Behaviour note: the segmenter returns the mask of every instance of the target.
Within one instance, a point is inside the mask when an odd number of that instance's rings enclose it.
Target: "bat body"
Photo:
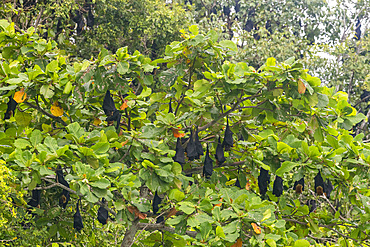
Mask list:
[[[191,132],[188,143],[186,147],[186,151],[188,159],[191,161],[192,161],[198,157],[198,153],[196,149],[196,146],[193,139],[193,133],[191,129]]]
[[[225,151],[230,151],[230,149],[233,145],[233,136],[232,138],[233,133],[230,129],[228,119],[227,120],[227,125],[225,131],[224,139],[222,145],[224,147]]]
[[[209,149],[207,145],[206,157],[205,155],[205,157],[203,169],[203,175],[207,178],[208,178],[212,175],[213,171],[213,160],[210,158],[209,153]]]
[[[59,206],[64,208],[65,209],[70,199],[70,192],[64,189],[63,190],[60,196],[59,201]],[[56,173],[57,177],[57,182],[69,188],[69,184],[68,183],[64,178],[63,172],[60,165],[57,168]]]
[[[259,176],[258,177],[258,185],[260,192],[261,195],[265,195],[267,191],[268,186],[270,181],[270,176],[268,172],[268,171],[261,167]]]
[[[32,196],[31,200],[27,203],[29,206],[40,208],[41,192],[41,190],[32,190]]]
[[[118,130],[120,125],[121,115],[121,114],[116,108],[112,96],[111,98],[110,90],[107,90],[103,102],[103,110],[107,117],[106,121],[117,121],[116,130]]]
[[[104,208],[105,207],[101,205],[98,210],[97,218],[100,223],[104,225],[107,224],[108,216],[108,210]],[[104,197],[102,200],[103,204],[105,201]]]
[[[201,155],[203,155],[204,152],[203,149],[202,145],[199,139],[198,132],[197,130],[196,130],[194,138],[194,143],[196,148],[197,156],[198,154],[197,159],[199,159]]]
[[[78,231],[79,231],[83,228],[84,228],[82,220],[82,217],[80,213],[79,206],[79,200],[76,205],[76,212],[73,217],[74,217],[74,221],[73,228],[77,230]]]
[[[218,139],[218,144],[217,144],[215,157],[219,165],[222,165],[226,160],[224,156],[224,151],[222,146],[220,136]]]
[[[323,195],[325,186],[324,181],[321,175],[321,174],[320,170],[319,173],[315,176],[314,181],[315,179],[315,190],[318,195]]]
[[[295,182],[293,188],[296,192],[297,194],[301,194],[302,192],[303,190],[304,192],[304,178],[303,176],[300,180],[296,181]]]
[[[152,205],[153,209],[153,214],[157,214],[157,211],[158,213],[160,206],[159,208],[159,204],[161,204],[162,199],[159,197],[157,191],[156,191],[154,196]],[[160,223],[160,222],[164,221],[164,217],[163,216],[159,216],[161,217],[158,217],[156,223]]]
[[[185,151],[183,147],[182,146],[181,142],[181,138],[177,138],[176,149],[175,148],[176,153],[174,157],[173,158],[174,161],[177,162],[182,165],[185,164]]]
[[[276,176],[273,186],[273,194],[278,197],[280,197],[283,193],[283,179],[281,177],[277,176]]]
[[[12,115],[14,115],[16,107],[18,103],[14,100],[12,96],[9,96],[9,102],[7,104],[7,108],[6,112],[4,116],[4,119],[10,119]]]

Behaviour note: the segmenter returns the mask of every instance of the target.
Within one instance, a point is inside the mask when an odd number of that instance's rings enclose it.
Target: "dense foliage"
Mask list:
[[[14,13],[20,18],[27,18],[20,12],[5,12],[4,17],[11,15],[14,22],[0,19],[0,129],[0,181],[1,185],[0,242],[12,246],[110,246],[114,245],[131,246],[344,246],[369,245],[370,215],[368,182],[370,158],[370,145],[362,141],[364,134],[353,131],[366,117],[351,106],[347,93],[325,85],[305,68],[311,59],[299,60],[288,51],[277,56],[280,61],[268,56],[269,44],[286,44],[308,46],[307,40],[292,37],[287,33],[263,34],[263,26],[250,33],[253,46],[239,47],[217,30],[206,31],[209,27],[200,19],[199,23],[177,33],[176,28],[169,32],[176,39],[156,54],[148,53],[154,60],[134,49],[142,36],[130,36],[133,40],[120,43],[118,37],[107,35],[110,29],[99,25],[96,38],[86,33],[67,46],[54,37],[47,39],[39,25],[19,27],[20,21],[14,18]],[[77,42],[98,42],[90,47],[94,51],[110,37],[112,44],[88,61],[78,57],[85,52]],[[118,22],[123,21],[110,12],[115,7],[119,9],[140,3],[119,1],[102,6],[96,0],[93,11],[109,11],[106,17]],[[153,43],[157,31],[146,26],[156,16],[169,15],[168,28],[161,30],[166,33],[173,27],[172,21],[182,24],[163,9],[144,22],[143,29]],[[198,18],[223,14],[224,9],[209,10],[204,0],[205,12],[198,11]],[[184,6],[189,17],[193,8],[200,8],[198,1]],[[230,15],[241,15],[250,8],[242,2],[238,13],[231,11]],[[130,19],[142,20],[139,14],[132,13]],[[172,11],[181,11],[179,5],[173,4]],[[167,40],[163,38],[159,46],[164,47]],[[126,30],[138,30],[125,25]],[[129,45],[116,50],[122,44]],[[323,6],[308,6],[313,9]]]

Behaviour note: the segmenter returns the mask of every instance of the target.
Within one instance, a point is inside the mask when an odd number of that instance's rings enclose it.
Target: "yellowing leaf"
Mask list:
[[[127,108],[128,107],[127,102],[127,101],[126,99],[120,107],[121,110],[123,110]]]
[[[60,107],[58,103],[59,102],[54,102],[54,104],[52,105],[50,110],[53,115],[57,117],[58,117],[62,116],[64,111],[63,112],[63,108]]]
[[[180,133],[178,129],[172,128],[173,133],[174,137],[179,138],[180,137],[184,137],[185,135],[185,133]]]
[[[255,223],[251,223],[252,226],[255,233],[257,234],[261,234],[261,228]]]
[[[306,90],[306,87],[302,81],[303,80],[299,80],[298,83],[298,91],[300,94],[304,94]]]
[[[242,241],[239,237],[236,242],[237,243],[235,243],[230,247],[242,247]]]
[[[18,103],[20,103],[24,102],[27,96],[28,95],[24,92],[24,88],[20,89],[22,90],[16,92],[14,95],[13,99]]]
[[[100,125],[101,121],[102,122],[99,118],[95,118],[93,122],[93,124],[97,126]]]

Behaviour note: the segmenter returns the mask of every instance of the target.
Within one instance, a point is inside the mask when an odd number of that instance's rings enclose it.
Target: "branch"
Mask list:
[[[198,131],[201,131],[206,129],[215,124],[221,119],[228,115],[232,112],[237,109],[238,105],[242,102],[246,100],[255,98],[261,96],[260,93],[262,90],[262,88],[260,88],[260,90],[254,95],[249,97],[241,98],[237,99],[237,100],[234,104],[229,111],[226,112],[219,115],[219,117],[218,117],[207,124],[203,126],[198,128]]]
[[[144,228],[148,231],[163,230],[172,233],[176,233],[176,229],[171,227],[166,226],[162,224],[156,224],[142,223],[138,223],[138,228],[140,229],[144,229]],[[195,238],[197,234],[197,232],[193,231],[186,231],[185,234],[193,238]]]
[[[63,126],[67,126],[67,122],[66,124],[60,117],[57,117],[47,112],[39,106],[37,105],[35,105],[31,104],[33,103],[25,102],[26,104],[32,108],[33,108],[40,111],[45,115],[55,120],[63,125]]]
[[[365,118],[362,122],[362,123],[358,129],[356,131],[356,135],[358,135],[363,129],[367,123],[367,121]],[[370,108],[366,116],[366,118],[369,119],[370,117]]]
[[[247,161],[238,161],[240,162],[227,163],[220,165],[216,167],[214,167],[214,169],[222,167],[233,166],[238,166],[243,164]],[[201,173],[203,169],[203,166],[199,167],[198,167],[186,170],[183,172],[186,174]]]
[[[62,184],[55,182],[54,181],[44,177],[41,178],[41,179],[52,184],[52,185],[45,187],[37,187],[34,189],[41,190],[54,187],[57,186],[65,190],[66,190],[71,193],[74,194],[78,195],[80,197],[84,197],[82,194],[75,191],[67,187]],[[116,216],[116,212],[111,209],[106,205],[100,201],[94,204],[96,204],[102,206],[109,211],[112,215]]]
[[[121,247],[131,247],[134,241],[135,236],[139,228],[138,229],[139,220],[141,220],[137,217],[132,223],[132,224],[130,228],[126,230],[124,238],[121,244]]]
[[[187,90],[185,92],[190,88],[191,82],[191,78],[193,74],[194,70],[194,67],[197,56],[195,56],[193,62],[193,63],[190,69],[188,83]],[[185,97],[185,93],[184,92],[181,96],[181,97],[177,103],[178,103],[175,110],[174,114],[176,117],[176,115],[181,104]]]

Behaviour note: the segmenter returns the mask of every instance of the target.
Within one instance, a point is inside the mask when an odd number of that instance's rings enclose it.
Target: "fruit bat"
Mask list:
[[[237,14],[240,10],[240,5],[239,0],[236,0],[235,3],[235,11]]]
[[[153,209],[153,214],[156,214],[158,212],[159,208],[159,204],[160,204],[162,200],[158,195],[157,191],[156,191],[154,196],[152,205]]]
[[[360,18],[357,19],[357,20],[355,31],[356,35],[355,33],[355,40],[360,40],[361,36],[361,25]]]
[[[330,195],[332,191],[334,188],[330,180],[327,179],[325,184],[324,182],[324,192],[327,198],[330,199]]]
[[[311,199],[309,200],[308,200],[306,204],[309,208],[309,213],[310,213],[316,210],[317,206],[317,204],[316,200]]]
[[[323,179],[321,175],[321,174],[320,170],[319,173],[315,176],[314,181],[315,179],[315,190],[318,195],[323,195],[325,186]]]
[[[224,15],[229,16],[230,14],[230,8],[225,6],[223,6],[223,11]]]
[[[9,103],[8,101],[7,106],[8,106],[6,112],[4,116],[4,119],[10,119],[12,115],[14,115],[16,107],[18,103],[14,100],[12,96],[9,96]]]
[[[91,28],[93,28],[94,24],[94,17],[91,9],[91,5],[89,8],[87,19],[87,26]]]
[[[181,138],[177,138],[176,149],[175,148],[176,153],[174,157],[173,158],[174,162],[177,162],[182,165],[185,164],[185,151],[181,144]]]
[[[117,121],[116,130],[118,130],[120,125],[121,115],[121,114],[116,108],[112,96],[111,98],[110,90],[107,90],[106,94],[103,101],[103,107],[102,105],[105,115],[106,113],[107,117],[106,121]]]
[[[162,199],[159,197],[157,191],[156,191],[154,196],[152,205],[153,209],[153,214],[157,214],[157,213],[159,210],[159,204],[161,204]],[[161,217],[158,217],[156,223],[160,223],[160,222],[164,221],[164,217],[163,216],[159,216]]]
[[[276,176],[273,186],[273,193],[276,197],[280,197],[283,193],[283,179],[281,177],[277,176]]]
[[[205,158],[204,162],[203,171],[203,175],[207,178],[208,178],[212,175],[213,171],[213,160],[210,158],[209,153],[209,148],[207,144],[207,149]]]
[[[297,194],[301,194],[302,192],[303,190],[304,192],[304,178],[303,176],[300,180],[296,181],[295,182],[293,188],[296,192]]]
[[[169,109],[168,113],[173,113],[173,111],[171,103],[171,98],[169,104]]]
[[[230,149],[233,145],[233,136],[232,138],[233,133],[230,129],[228,119],[227,120],[227,126],[226,126],[224,139],[222,145],[224,147],[225,151],[229,151]]]
[[[70,192],[64,189],[63,190],[60,196],[59,202],[59,206],[64,208],[65,209],[67,205],[70,198]],[[64,178],[63,172],[60,165],[57,168],[56,172],[57,178],[57,182],[69,188],[69,184],[68,183]]]
[[[104,225],[107,224],[108,216],[108,210],[103,207],[105,206],[101,205],[98,210],[97,218],[100,223]],[[105,199],[103,197],[102,201],[103,205],[105,203]]]
[[[73,228],[77,230],[78,231],[79,231],[83,228],[84,228],[83,224],[82,219],[79,208],[79,200],[76,205],[76,212],[73,217],[74,217],[74,221]]]
[[[220,137],[218,139],[218,144],[217,144],[215,157],[217,162],[218,162],[219,165],[222,165],[226,160],[224,156],[224,150],[223,150]]]
[[[199,159],[201,155],[203,155],[204,152],[203,149],[202,145],[199,139],[198,132],[198,131],[197,129],[194,135],[194,143],[196,148],[197,156],[198,154],[197,159]]]
[[[40,208],[41,191],[42,190],[32,190],[32,196],[31,200],[27,203],[29,206]]]
[[[192,161],[198,157],[198,153],[196,149],[196,146],[193,139],[193,133],[191,129],[191,132],[188,143],[186,147],[186,151],[188,159],[191,161]]]
[[[248,32],[251,32],[253,28],[254,24],[252,20],[248,19],[245,25],[244,30]]]
[[[270,181],[270,176],[268,172],[268,171],[261,167],[259,176],[258,177],[258,185],[260,192],[261,195],[265,195],[267,191],[268,186]]]

